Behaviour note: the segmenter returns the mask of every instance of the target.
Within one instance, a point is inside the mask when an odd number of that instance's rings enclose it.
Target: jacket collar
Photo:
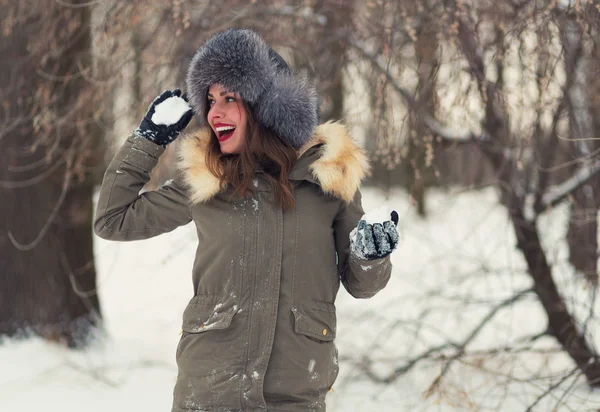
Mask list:
[[[357,146],[349,135],[345,126],[339,123],[328,122],[317,127],[315,132],[308,142],[298,150],[298,160],[289,177],[290,180],[305,180],[319,185],[323,191],[349,203],[353,198],[362,181],[369,172],[369,166],[367,158],[361,149]],[[181,139],[179,146],[179,156],[178,165],[182,173],[184,181],[189,189],[191,202],[195,204],[208,201],[220,191],[219,181],[208,169],[205,162],[205,153],[210,136],[209,129],[203,128],[194,134]]]

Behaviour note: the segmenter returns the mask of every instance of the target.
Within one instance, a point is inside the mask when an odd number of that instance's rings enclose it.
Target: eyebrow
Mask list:
[[[224,91],[220,93],[220,95],[221,97],[226,95],[227,94],[232,93],[234,92],[228,91]],[[214,97],[211,93],[208,93],[207,96]]]

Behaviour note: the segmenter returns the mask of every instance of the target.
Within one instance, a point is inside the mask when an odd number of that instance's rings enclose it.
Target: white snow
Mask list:
[[[409,198],[403,192],[392,192],[388,201],[403,211],[404,240],[391,258],[395,268],[388,286],[372,299],[354,299],[341,288],[337,302],[337,342],[340,372],[332,393],[327,394],[328,412],[376,411],[381,412],[422,411],[426,412],[493,411],[522,411],[558,379],[553,374],[573,368],[570,359],[558,351],[554,338],[540,338],[533,346],[534,352],[469,357],[451,367],[440,390],[430,397],[423,396],[445,362],[438,358],[421,362],[390,385],[373,384],[362,372],[362,357],[373,359],[372,372],[382,377],[427,349],[449,339],[460,343],[492,307],[516,291],[532,286],[521,254],[516,250],[513,230],[492,189],[471,193],[433,192],[428,198],[429,220],[422,220],[409,206]],[[127,411],[161,412],[170,410],[176,374],[175,352],[180,336],[182,312],[192,295],[191,272],[197,242],[193,224],[150,240],[119,243],[94,238],[98,274],[97,285],[107,330],[104,343],[82,351],[72,351],[37,339],[0,345],[0,411],[96,412]],[[589,313],[589,299],[593,291],[578,280],[567,261],[568,253],[564,241],[569,207],[559,206],[537,220],[562,293],[581,319]],[[518,339],[542,331],[546,326],[545,316],[533,296],[499,312],[466,350],[471,351],[507,345],[525,347]],[[557,386],[533,411],[597,410],[600,406],[600,393],[589,391],[581,377]],[[367,188],[362,192],[365,211],[379,206],[386,197],[381,191]],[[588,327],[588,334],[600,348],[600,336],[596,319]],[[573,384],[573,392],[561,400],[562,394]],[[529,379],[536,374],[545,375],[545,379]]]
[[[380,207],[375,209],[368,212],[363,215],[361,219],[366,221],[366,223],[370,224],[379,223],[383,224],[383,222],[391,220],[391,211],[388,205],[383,205]]]
[[[188,103],[181,97],[173,96],[160,103],[155,107],[155,111],[151,118],[152,122],[157,125],[171,125],[177,123],[185,113],[191,109]]]

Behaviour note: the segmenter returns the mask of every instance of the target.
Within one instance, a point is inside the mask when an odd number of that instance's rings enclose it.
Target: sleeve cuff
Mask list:
[[[156,164],[159,157],[163,154],[166,149],[165,148],[150,141],[144,138],[139,137],[134,134],[129,136],[128,140],[132,145],[125,158],[124,157],[124,162],[141,168],[150,171]]]
[[[379,266],[390,261],[390,255],[385,256],[385,257],[373,259],[364,259],[357,256],[352,253],[350,253],[349,259],[354,263],[355,263],[364,267],[368,266],[370,268],[374,268]]]

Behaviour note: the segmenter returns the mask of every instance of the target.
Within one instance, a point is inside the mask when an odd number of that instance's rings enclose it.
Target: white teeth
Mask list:
[[[221,132],[222,131],[235,129],[235,126],[221,126],[223,127],[218,127],[215,129],[217,132]]]

